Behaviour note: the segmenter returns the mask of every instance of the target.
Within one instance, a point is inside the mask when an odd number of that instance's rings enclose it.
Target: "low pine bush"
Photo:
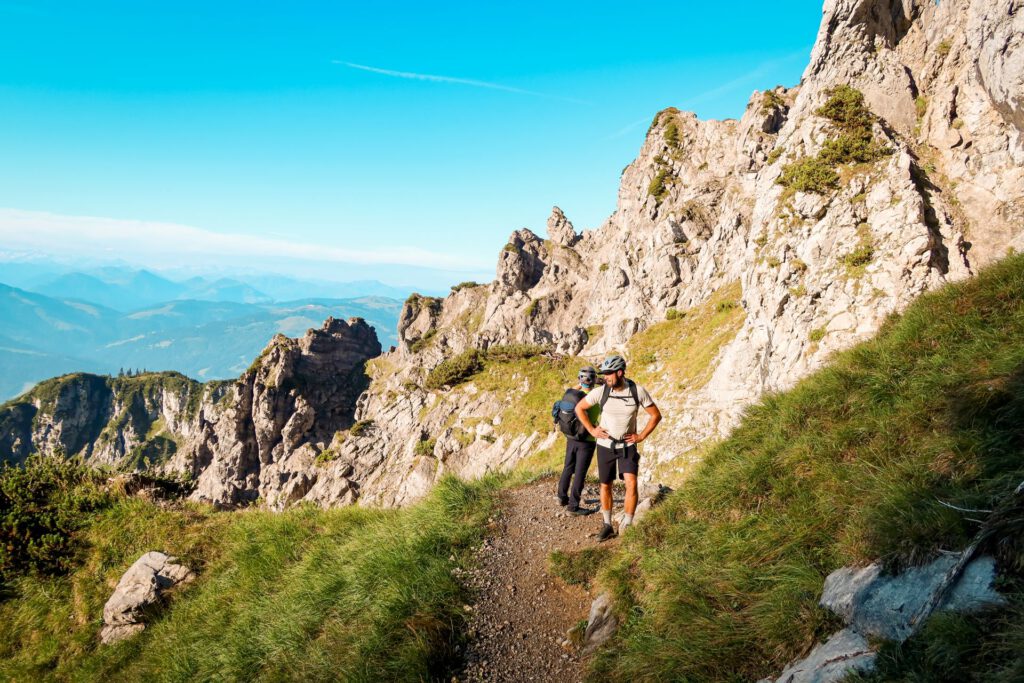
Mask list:
[[[72,565],[75,553],[79,548],[74,532],[86,523],[90,514],[109,505],[112,499],[105,487],[105,478],[95,470],[61,457],[32,456],[21,467],[5,463],[0,466],[0,587],[16,575],[27,572],[51,574],[64,572]]]
[[[484,368],[484,354],[478,350],[471,349],[456,356],[446,359],[430,371],[425,380],[424,385],[427,389],[436,390],[448,386],[454,386],[464,381]]]

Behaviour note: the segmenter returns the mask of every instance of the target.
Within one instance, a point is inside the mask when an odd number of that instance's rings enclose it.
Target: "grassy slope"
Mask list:
[[[459,642],[464,592],[451,570],[467,561],[469,547],[480,538],[500,483],[492,479],[470,484],[446,478],[425,501],[410,509],[385,511],[350,508],[326,511],[304,507],[277,514],[255,510],[226,514],[195,506],[169,510],[139,500],[122,498],[91,520],[82,532],[86,551],[70,575],[55,577],[25,577],[15,582],[16,595],[0,604],[0,679],[11,680],[382,680],[426,680],[444,672]],[[143,551],[164,549],[201,571],[195,584],[182,590],[139,638],[111,647],[99,647],[97,639],[103,605],[120,575]]]
[[[892,567],[926,560],[938,549],[961,549],[979,527],[970,517],[939,504],[940,500],[963,507],[989,509],[1024,478],[1024,257],[1014,257],[968,281],[925,296],[900,317],[889,321],[876,339],[837,356],[832,364],[784,394],[770,396],[752,409],[732,436],[714,449],[689,483],[624,538],[619,554],[605,565],[600,582],[615,592],[626,623],[617,642],[593,663],[595,680],[754,680],[777,671],[835,629],[834,619],[816,605],[825,575],[840,566],[882,558]],[[979,630],[1000,642],[1024,641],[1020,593],[1013,593],[1017,618],[998,617],[1003,625]],[[972,675],[996,675],[992,667],[1013,666],[1005,656],[972,660]],[[999,648],[978,643],[973,652],[1000,652]]]

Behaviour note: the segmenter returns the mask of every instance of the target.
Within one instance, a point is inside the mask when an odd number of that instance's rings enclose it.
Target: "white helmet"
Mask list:
[[[611,374],[619,370],[626,370],[626,362],[620,355],[614,355],[605,359],[601,364],[598,370],[599,374]]]

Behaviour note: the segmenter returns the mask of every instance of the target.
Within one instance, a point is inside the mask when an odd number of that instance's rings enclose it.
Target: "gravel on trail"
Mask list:
[[[492,519],[490,532],[477,552],[476,566],[462,577],[475,593],[475,604],[463,606],[470,613],[469,638],[462,672],[453,679],[461,682],[552,681],[575,683],[583,679],[583,665],[575,647],[568,642],[568,631],[587,618],[593,597],[583,586],[570,585],[548,573],[548,557],[553,550],[576,551],[598,543],[596,537],[602,526],[596,485],[588,484],[584,492],[584,506],[596,512],[585,516],[570,515],[555,499],[557,479],[546,478],[537,482],[502,493],[501,512]],[[616,508],[621,508],[621,500],[616,500]],[[618,543],[613,538],[605,544]]]

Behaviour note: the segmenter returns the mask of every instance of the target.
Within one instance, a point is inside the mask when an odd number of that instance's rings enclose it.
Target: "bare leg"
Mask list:
[[[613,503],[612,489],[611,484],[607,484],[601,483],[600,488],[601,510],[611,510]]]
[[[638,501],[638,497],[637,476],[626,472],[623,476],[625,481],[626,489],[624,505],[625,513],[629,515],[633,515],[636,509]],[[609,491],[609,500],[610,498],[610,489]]]

